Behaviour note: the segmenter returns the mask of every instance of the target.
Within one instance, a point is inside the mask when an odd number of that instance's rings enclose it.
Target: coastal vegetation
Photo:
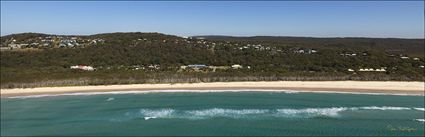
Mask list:
[[[216,36],[181,37],[156,33],[112,33],[83,36],[66,36],[32,33],[10,35],[1,37],[1,88],[13,88],[51,86],[122,84],[153,83],[207,82],[230,81],[265,81],[288,80],[341,80],[424,81],[424,39],[393,39],[371,38],[318,38],[296,37],[238,37]],[[75,65],[85,65],[95,68],[93,72],[69,68]],[[197,63],[199,68],[189,66]]]

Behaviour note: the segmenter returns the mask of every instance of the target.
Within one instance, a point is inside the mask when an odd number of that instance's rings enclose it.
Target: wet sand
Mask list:
[[[81,86],[59,87],[24,88],[6,89],[1,89],[1,97],[23,96],[30,95],[58,94],[71,93],[107,92],[132,91],[136,91],[141,93],[158,92],[181,92],[185,90],[190,90],[190,92],[214,92],[219,91],[219,92],[236,90],[242,92],[251,90],[273,92],[286,91],[309,92],[331,92],[354,93],[391,94],[414,95],[424,95],[424,82],[380,81],[266,81],[268,82],[262,81],[258,82],[224,82],[202,83],[189,83],[167,84],[141,84],[119,85],[95,86]]]

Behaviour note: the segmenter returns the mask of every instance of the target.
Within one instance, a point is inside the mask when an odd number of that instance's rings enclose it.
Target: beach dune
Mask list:
[[[259,90],[261,89],[269,91],[289,90],[293,90],[301,92],[332,92],[365,93],[377,93],[396,94],[419,95],[424,95],[424,82],[379,81],[266,81],[261,81],[259,82],[225,82],[203,83],[189,83],[167,84],[141,84],[119,85],[95,86],[81,86],[59,87],[24,88],[8,89],[1,89],[1,97],[5,97],[27,95],[54,94],[69,93],[92,92],[128,91],[153,92],[151,91],[160,92],[163,90],[181,92],[181,90],[196,90],[196,92],[211,92],[211,90]]]

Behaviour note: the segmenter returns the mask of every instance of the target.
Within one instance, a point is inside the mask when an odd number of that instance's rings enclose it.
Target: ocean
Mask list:
[[[424,121],[425,117],[424,102],[424,96],[384,95],[324,93],[276,92],[215,92],[199,93],[182,91],[182,93],[151,93],[135,94],[131,92],[127,94],[72,94],[57,96],[25,96],[14,98],[1,98],[1,136],[54,136],[58,135],[75,136],[199,136],[424,136]]]

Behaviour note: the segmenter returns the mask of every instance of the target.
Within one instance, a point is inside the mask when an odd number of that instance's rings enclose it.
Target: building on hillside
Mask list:
[[[20,49],[29,45],[30,44],[9,44],[8,46],[12,49]]]
[[[197,69],[205,68],[208,67],[204,64],[192,64],[187,66],[188,68]]]
[[[95,68],[91,66],[80,65],[76,65],[74,66],[70,66],[70,69],[84,70],[87,71],[94,71],[95,69]]]
[[[381,67],[380,69],[366,68],[362,68],[357,71],[364,72],[386,72],[386,67]]]
[[[21,45],[17,44],[9,44],[8,47],[11,47],[9,48],[14,49],[21,48]]]
[[[386,72],[385,68],[380,68],[382,69],[375,69],[376,72]]]
[[[180,69],[185,69],[189,66],[180,66]]]
[[[296,53],[301,53],[299,54],[304,53],[306,52],[302,49],[297,50],[293,51]]]
[[[409,59],[409,57],[405,56],[403,56],[399,58],[403,59]]]
[[[313,49],[307,49],[305,52],[308,54],[312,54],[317,53],[317,50]]]
[[[154,64],[152,64],[148,66],[148,68],[153,69],[158,69],[156,70],[160,69],[160,65]]]
[[[240,69],[244,67],[238,64],[235,64],[230,67],[234,69]]]

